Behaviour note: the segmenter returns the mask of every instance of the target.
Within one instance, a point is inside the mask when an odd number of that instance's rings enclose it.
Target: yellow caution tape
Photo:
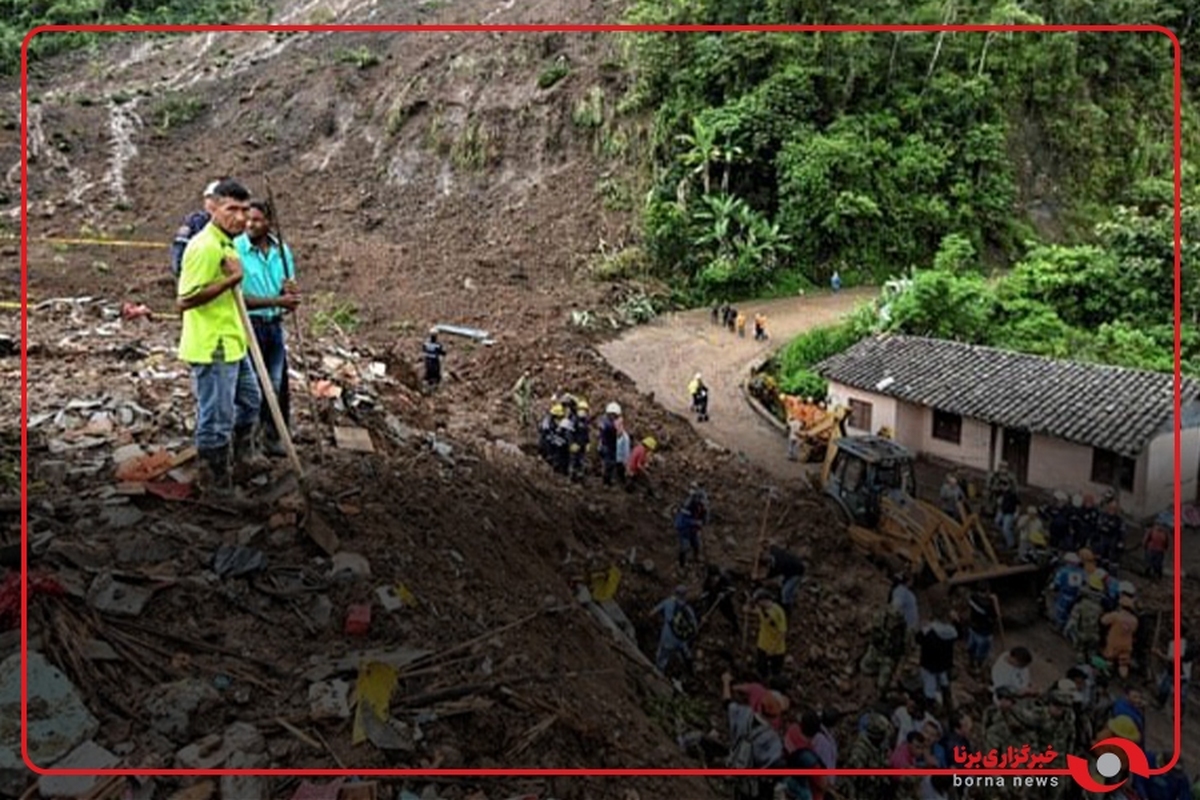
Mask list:
[[[73,238],[44,237],[28,239],[30,243],[64,244],[69,245],[98,245],[118,247],[150,248],[161,249],[169,247],[171,243],[127,240],[118,240],[87,238]]]

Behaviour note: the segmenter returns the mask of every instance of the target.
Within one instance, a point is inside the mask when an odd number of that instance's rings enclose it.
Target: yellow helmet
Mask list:
[[[1044,532],[1040,528],[1032,531],[1029,535],[1029,542],[1035,546],[1044,547],[1048,545],[1048,541]]]
[[[590,407],[586,399],[580,398],[577,402],[577,410],[581,412],[588,411]]]
[[[1106,570],[1099,568],[1092,572],[1088,579],[1089,587],[1095,590],[1100,591],[1104,590],[1105,586],[1105,579],[1107,578],[1107,574]]]
[[[551,406],[550,412],[553,416],[557,417],[561,417],[565,415],[565,409],[561,403],[556,403]]]
[[[658,444],[656,439],[652,436],[648,436],[642,440],[642,444],[649,450],[652,451],[656,450]]]
[[[1115,735],[1133,742],[1138,742],[1140,739],[1140,733],[1136,724],[1130,716],[1122,715],[1114,718],[1108,721],[1107,726]]]

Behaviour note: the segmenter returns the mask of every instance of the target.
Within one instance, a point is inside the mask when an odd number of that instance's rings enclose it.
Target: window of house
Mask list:
[[[962,416],[934,409],[933,418],[933,429],[932,434],[933,438],[952,443],[956,445],[961,444],[962,422]]]
[[[1093,454],[1091,474],[1091,482],[1106,486],[1118,485],[1122,490],[1132,492],[1136,467],[1136,459],[1122,456],[1112,451],[1099,448],[1093,448]]]
[[[872,431],[872,404],[864,401],[853,399],[848,400],[850,412],[848,423],[850,426],[862,430]]]

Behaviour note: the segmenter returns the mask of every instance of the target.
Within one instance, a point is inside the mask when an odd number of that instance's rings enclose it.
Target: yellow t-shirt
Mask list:
[[[178,355],[181,360],[195,364],[209,364],[215,362],[214,353],[219,349],[223,350],[222,362],[229,363],[241,360],[247,353],[247,338],[241,322],[233,291],[226,291],[205,304],[183,312]],[[225,277],[221,269],[222,260],[227,256],[238,257],[231,238],[214,223],[210,222],[190,240],[184,252],[178,287],[178,297],[182,299]]]
[[[768,655],[782,655],[786,653],[786,642],[787,620],[784,610],[777,604],[772,604],[765,613],[760,606],[757,610],[759,621],[759,631],[757,641],[757,647]]]

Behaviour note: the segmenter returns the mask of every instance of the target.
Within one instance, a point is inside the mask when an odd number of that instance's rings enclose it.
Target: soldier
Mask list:
[[[872,622],[868,649],[860,662],[860,669],[864,675],[877,675],[876,687],[882,699],[891,683],[896,669],[905,657],[908,634],[904,615],[894,605],[888,604],[876,612]]]
[[[1017,713],[1017,692],[1010,687],[1004,686],[995,691],[996,699],[995,705],[987,708],[984,713],[981,726],[983,730],[982,751],[985,755],[994,750],[998,753],[1005,753],[1007,748],[1025,744],[1028,737],[1026,730]],[[985,797],[1009,799],[1021,797],[1021,793],[1013,788],[1007,786],[1002,788],[994,787],[985,790]]]
[[[1016,716],[1031,732],[1039,746],[1052,748],[1056,754],[1054,760],[1045,765],[1051,769],[1065,769],[1067,765],[1066,756],[1075,752],[1077,728],[1074,709],[1075,691],[1057,688],[1050,692],[1046,703],[1036,703],[1016,711]],[[1062,797],[1067,787],[1064,782],[1050,792],[1053,798]]]
[[[1079,660],[1086,663],[1100,650],[1100,617],[1104,614],[1103,604],[1107,576],[1107,572],[1101,568],[1097,568],[1089,577],[1077,603],[1071,610],[1065,630],[1068,638],[1072,640]]]
[[[844,767],[854,769],[888,769],[887,742],[892,738],[893,729],[887,718],[881,714],[871,713],[866,722],[865,729],[860,732],[851,746]],[[877,778],[854,777],[845,784],[844,796],[852,800],[861,800],[880,797],[886,791],[884,780]]]
[[[1001,496],[1007,489],[1016,487],[1016,481],[1006,461],[1000,461],[995,471],[989,474],[986,485],[986,503],[984,512],[989,518],[996,514]]]

